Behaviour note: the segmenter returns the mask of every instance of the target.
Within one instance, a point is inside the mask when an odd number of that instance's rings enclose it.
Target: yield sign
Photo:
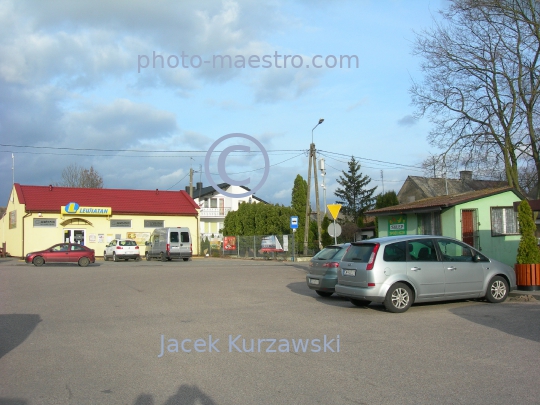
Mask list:
[[[341,204],[330,204],[326,206],[328,207],[328,209],[330,212],[334,220],[337,219],[338,214],[342,206]]]

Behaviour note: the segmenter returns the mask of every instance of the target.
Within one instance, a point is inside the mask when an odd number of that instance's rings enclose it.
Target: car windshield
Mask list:
[[[339,252],[343,250],[343,251],[347,250],[339,246],[330,246],[325,248],[318,253],[312,258],[315,260],[328,260],[334,258]]]
[[[136,242],[132,240],[126,240],[124,241],[119,241],[119,245],[122,246],[136,246]]]
[[[363,262],[367,263],[369,261],[370,257],[375,245],[373,244],[362,244],[358,245],[351,245],[347,252],[343,257],[343,261],[359,262]]]

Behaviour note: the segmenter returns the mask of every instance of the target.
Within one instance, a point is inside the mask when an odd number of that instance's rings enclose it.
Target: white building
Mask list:
[[[200,238],[216,239],[223,240],[223,236],[220,230],[223,228],[225,216],[231,211],[236,211],[242,202],[253,203],[268,203],[253,195],[246,197],[235,198],[224,195],[214,189],[212,186],[204,187],[199,181],[193,189],[193,199],[198,204],[201,209],[199,214],[200,222],[199,234]],[[250,189],[243,186],[236,186],[226,183],[222,183],[217,186],[226,192],[235,195],[244,193]],[[189,185],[185,189],[189,194]]]

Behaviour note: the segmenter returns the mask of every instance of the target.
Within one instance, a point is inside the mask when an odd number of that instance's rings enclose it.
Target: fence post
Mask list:
[[[256,258],[256,247],[255,243],[256,244],[255,240],[256,236],[254,234],[253,239],[253,244],[254,258]]]
[[[239,250],[240,240],[238,235],[236,238],[237,254],[237,258],[239,258]]]

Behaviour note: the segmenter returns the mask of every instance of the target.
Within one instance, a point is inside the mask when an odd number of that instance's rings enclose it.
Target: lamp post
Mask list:
[[[313,145],[313,132],[316,127],[324,122],[324,119],[321,118],[318,123],[312,130],[312,142],[311,142]]]
[[[318,241],[319,249],[322,249],[321,237],[321,225],[319,205],[319,194],[318,189],[319,187],[317,177],[317,170],[316,151],[315,146],[313,142],[313,132],[316,127],[324,122],[324,119],[321,118],[317,124],[312,130],[312,141],[310,147],[308,169],[307,194],[306,205],[305,223],[304,242],[304,255],[307,255],[308,245],[309,223],[310,214],[309,210],[310,206],[310,197],[311,175],[311,169],[313,164],[314,179],[316,202],[317,224],[318,234]]]

